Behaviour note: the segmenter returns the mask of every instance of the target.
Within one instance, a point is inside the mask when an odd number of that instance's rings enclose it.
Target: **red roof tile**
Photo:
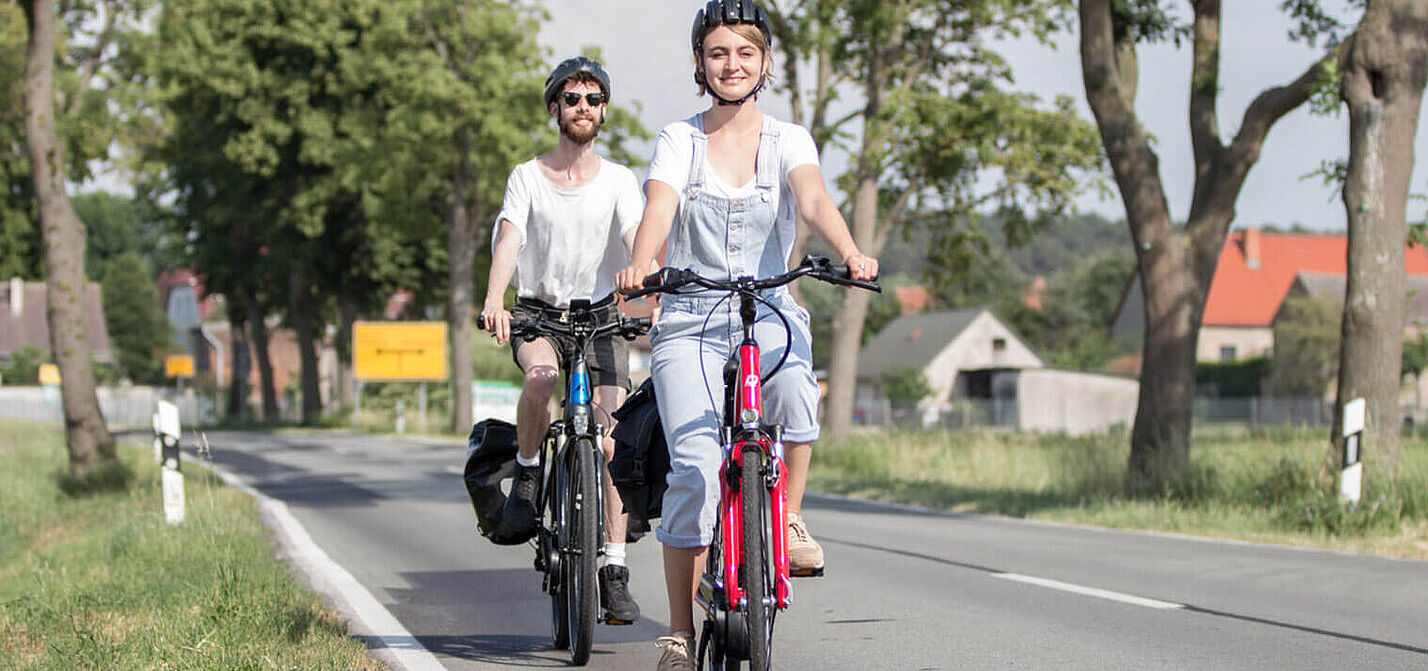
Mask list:
[[[1347,239],[1345,235],[1261,232],[1252,230],[1231,232],[1223,248],[1209,292],[1202,322],[1203,326],[1269,326],[1298,272],[1345,274]],[[1411,246],[1406,249],[1405,262],[1406,272],[1411,275],[1428,275],[1428,255],[1423,246]],[[1253,237],[1258,235],[1259,263],[1255,269],[1246,253],[1246,237],[1250,238],[1249,252],[1253,252]]]

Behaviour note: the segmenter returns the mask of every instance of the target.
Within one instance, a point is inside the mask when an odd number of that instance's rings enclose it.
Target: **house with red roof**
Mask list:
[[[1342,286],[1346,272],[1347,236],[1342,234],[1278,233],[1249,229],[1229,233],[1222,249],[1207,298],[1198,340],[1197,361],[1231,361],[1267,355],[1273,347],[1272,324],[1290,290],[1301,277],[1337,277]],[[1144,328],[1144,309],[1140,281],[1137,273],[1124,293],[1111,330],[1113,337],[1142,337]],[[1405,269],[1412,283],[1419,277],[1428,278],[1428,253],[1423,246],[1409,246],[1405,253]]]

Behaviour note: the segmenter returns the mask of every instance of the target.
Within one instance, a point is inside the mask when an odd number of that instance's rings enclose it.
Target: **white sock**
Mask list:
[[[607,542],[604,547],[605,557],[605,565],[625,566],[626,550],[626,543],[622,543]]]
[[[540,463],[538,454],[528,459],[518,454],[516,460],[519,465],[525,467],[534,467],[539,466]]]

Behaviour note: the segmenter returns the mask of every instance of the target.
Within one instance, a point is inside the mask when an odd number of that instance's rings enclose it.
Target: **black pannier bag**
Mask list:
[[[490,418],[477,423],[473,426],[468,442],[468,451],[463,477],[476,515],[479,533],[497,545],[511,545],[524,543],[535,536],[538,525],[532,524],[517,528],[503,522],[502,514],[507,496],[501,489],[501,482],[514,478],[518,451],[516,427],[510,423],[499,419]]]
[[[650,530],[649,520],[660,518],[663,496],[667,487],[666,477],[670,470],[669,456],[651,380],[646,379],[613,415],[618,423],[611,435],[615,442],[614,455],[609,464],[611,478],[622,500],[623,506],[629,517],[628,525],[630,538],[637,538]]]

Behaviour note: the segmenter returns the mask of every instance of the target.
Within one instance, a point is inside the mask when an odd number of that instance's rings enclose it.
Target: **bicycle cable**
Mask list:
[[[742,291],[731,291],[726,293],[716,301],[707,314],[700,330],[698,348],[701,375],[711,408],[719,408],[715,401],[707,374],[709,370],[704,365],[705,339],[710,321],[721,305],[732,300],[735,295],[742,295]],[[773,314],[779,318],[785,331],[785,344],[778,362],[767,374],[760,374],[760,386],[779,372],[786,361],[792,346],[792,330],[789,321],[779,308],[757,292],[752,291],[748,293],[754,300],[767,306]],[[725,393],[730,393],[726,388]],[[758,320],[756,315],[755,324]]]

